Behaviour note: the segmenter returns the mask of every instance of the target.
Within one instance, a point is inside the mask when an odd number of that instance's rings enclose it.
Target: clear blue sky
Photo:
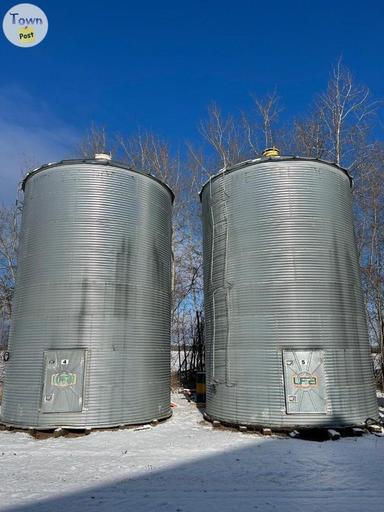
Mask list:
[[[35,0],[49,18],[49,33],[42,44],[28,49],[13,47],[0,32],[0,203],[13,198],[22,167],[68,157],[74,143],[92,122],[105,126],[112,132],[131,133],[138,127],[153,130],[177,146],[196,137],[198,123],[210,102],[215,101],[225,110],[234,111],[247,108],[250,93],[263,94],[276,88],[283,101],[285,115],[295,115],[304,111],[315,93],[324,89],[330,69],[340,54],[360,82],[367,84],[376,96],[384,97],[383,45],[384,5],[377,1],[277,1],[269,3],[243,0],[143,1],[139,2],[113,1]],[[2,0],[1,5],[1,21],[6,11],[18,0]]]

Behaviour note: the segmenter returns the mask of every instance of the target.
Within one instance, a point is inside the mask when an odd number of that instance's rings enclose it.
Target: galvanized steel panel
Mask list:
[[[93,427],[145,422],[170,415],[170,327],[171,281],[171,235],[172,193],[167,187],[153,177],[135,172],[120,164],[92,161],[69,161],[43,167],[29,175],[24,183],[24,204],[9,361],[2,406],[2,422],[21,426],[50,426]],[[82,411],[44,413],[40,407],[44,376],[44,351],[71,350],[87,350]]]
[[[353,228],[352,203],[349,176],[337,166],[307,159],[280,158],[247,162],[212,178],[202,190],[207,373],[207,413],[220,421],[285,428],[296,426],[339,426],[363,424],[367,417],[377,417],[377,407],[358,260]],[[311,352],[320,349],[323,353],[327,402],[325,414],[301,411],[297,414],[287,414],[282,353],[286,350]]]

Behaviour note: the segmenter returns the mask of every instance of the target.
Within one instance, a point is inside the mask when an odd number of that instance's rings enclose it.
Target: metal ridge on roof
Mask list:
[[[340,170],[345,174],[346,174],[350,182],[351,187],[354,181],[346,169],[333,162],[328,161],[317,158],[306,157],[292,156],[279,156],[277,157],[271,157],[267,158],[261,157],[255,159],[251,159],[240,162],[229,167],[221,169],[218,173],[212,176],[203,184],[199,194],[201,200],[202,193],[206,185],[218,177],[223,175],[234,171],[240,169],[250,166],[268,162],[293,161],[304,161],[317,162],[325,164],[336,168]]]
[[[21,188],[24,192],[26,181],[32,176],[36,174],[41,171],[56,167],[67,165],[86,164],[102,165],[112,167],[124,169],[140,175],[145,176],[152,179],[156,181],[163,186],[168,190],[171,196],[173,201],[175,197],[174,193],[170,187],[160,179],[148,172],[141,172],[134,169],[127,165],[122,162],[111,160],[102,160],[92,158],[94,159],[72,159],[64,160],[57,162],[45,164],[27,173],[21,182]]]

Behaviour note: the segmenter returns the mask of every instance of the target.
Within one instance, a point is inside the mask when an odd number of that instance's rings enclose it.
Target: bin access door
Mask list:
[[[283,350],[283,363],[285,388],[286,410],[287,414],[326,414],[327,410],[327,403],[324,364],[324,355],[323,350],[299,351]]]
[[[64,350],[49,350],[44,352],[44,384],[41,405],[41,411],[44,413],[55,413],[78,412],[82,410],[83,406],[83,398],[84,374],[86,351],[82,349]]]

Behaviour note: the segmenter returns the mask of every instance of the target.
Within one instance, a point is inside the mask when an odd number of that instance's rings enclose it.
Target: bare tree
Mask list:
[[[246,149],[246,157],[253,158],[259,157],[265,147],[260,140],[261,125],[253,118],[250,117],[246,112],[242,112],[240,121]]]
[[[76,153],[78,153],[84,158],[92,158],[98,153],[105,153],[111,150],[109,146],[109,142],[105,127],[99,127],[94,124],[92,124],[86,135],[79,145],[76,149]]]
[[[310,114],[307,118],[299,119],[295,119],[293,123],[292,129],[287,131],[290,140],[287,145],[291,153],[305,157],[324,159],[328,158],[327,145],[328,134],[325,129],[322,111],[317,110]]]
[[[378,102],[371,100],[369,89],[365,86],[359,85],[355,82],[351,72],[343,63],[340,57],[328,82],[327,91],[319,96],[317,102],[317,108],[319,115],[326,128],[328,136],[329,158],[338,164],[350,167],[353,163],[353,149],[355,141],[365,136],[369,127],[369,118],[374,115],[378,107]]]
[[[3,207],[0,208],[0,337],[0,345],[5,345],[7,341],[10,319],[12,315],[12,301],[14,292],[16,273],[19,226],[19,211],[17,207]]]
[[[150,132],[143,132],[139,129],[136,133],[128,137],[120,135],[116,136],[116,151],[120,159],[132,168],[141,172],[148,172],[152,174],[165,182],[174,189],[178,190],[179,186],[180,172],[180,158],[172,153],[169,144]]]
[[[216,168],[226,168],[242,160],[244,155],[245,149],[244,138],[240,132],[239,126],[232,115],[224,116],[219,108],[215,103],[208,107],[208,119],[200,123],[200,132],[205,140],[211,146],[217,157]]]
[[[211,158],[210,152],[206,150],[202,153],[197,151],[190,145],[189,150],[190,154],[200,166],[205,175],[211,175],[220,169],[226,169],[231,166],[242,161],[259,156],[262,150],[275,144],[276,140],[276,126],[281,109],[279,105],[280,99],[275,91],[263,97],[251,96],[256,108],[254,112],[243,112],[238,115],[223,115],[220,109],[215,103],[208,108],[208,118],[200,123],[200,132],[204,140],[208,145],[213,153],[214,158]]]
[[[267,94],[264,98],[259,98],[255,96],[252,96],[255,105],[257,109],[257,114],[261,122],[261,127],[265,144],[264,149],[272,147],[275,141],[273,129],[282,109],[279,107],[280,99],[275,91]]]
[[[355,183],[355,202],[356,232],[359,250],[363,289],[365,294],[366,309],[369,332],[372,345],[377,348],[376,372],[380,385],[384,390],[384,259],[384,145],[376,143],[373,147],[366,150],[355,167],[356,174]]]

